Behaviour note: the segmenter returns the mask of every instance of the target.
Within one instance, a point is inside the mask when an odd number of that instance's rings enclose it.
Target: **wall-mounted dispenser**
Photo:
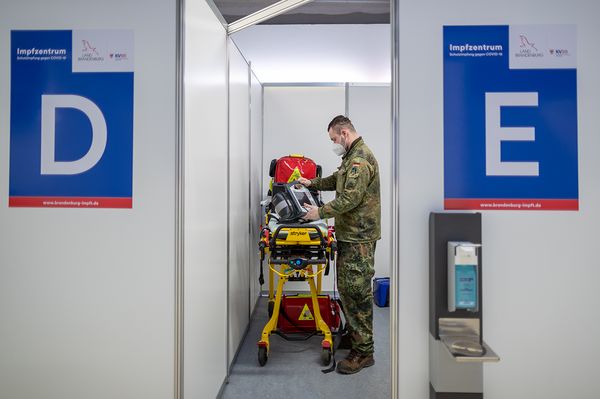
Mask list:
[[[482,328],[482,275],[481,214],[441,213],[431,213],[429,222],[430,236],[429,276],[430,286],[430,327],[429,350],[430,388],[430,399],[483,399],[483,362],[499,362],[499,356],[483,341]]]

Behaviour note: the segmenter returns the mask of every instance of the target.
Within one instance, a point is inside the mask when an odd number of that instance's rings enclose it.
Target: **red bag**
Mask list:
[[[320,166],[316,165],[314,161],[301,155],[294,154],[271,161],[269,175],[274,178],[274,183],[288,183],[295,170],[297,169],[301,177],[312,179],[320,175]]]
[[[299,295],[283,295],[281,305],[277,326],[282,333],[294,333],[311,332],[316,330],[316,326],[311,296],[298,294]],[[340,316],[340,309],[339,305],[336,301],[332,301],[329,295],[318,295],[319,309],[321,316],[333,333],[339,329],[341,321]]]

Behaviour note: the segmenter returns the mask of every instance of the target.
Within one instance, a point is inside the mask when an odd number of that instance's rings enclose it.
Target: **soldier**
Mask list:
[[[341,166],[329,177],[311,179],[300,178],[299,182],[305,186],[327,191],[336,190],[336,198],[322,207],[318,207],[305,204],[308,212],[304,218],[310,220],[325,219],[334,217],[338,244],[338,257],[337,266],[339,291],[348,324],[351,340],[351,350],[347,357],[338,364],[338,372],[345,374],[355,373],[374,364],[372,292],[371,281],[374,274],[374,257],[376,241],[380,239],[380,182],[378,164],[373,154],[356,131],[350,120],[344,116],[338,115],[328,124],[328,133],[333,145],[333,151],[342,158]]]

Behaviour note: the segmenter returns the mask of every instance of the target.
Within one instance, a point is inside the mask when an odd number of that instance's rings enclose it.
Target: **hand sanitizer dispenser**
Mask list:
[[[483,295],[482,277],[483,273],[482,218],[481,213],[431,213],[429,223],[430,227],[429,258],[429,304],[430,308],[429,353],[430,399],[483,399],[483,363],[498,362],[501,358],[483,341]]]
[[[476,313],[479,309],[478,299],[479,293],[478,280],[478,249],[481,245],[468,242],[460,242],[452,241],[448,243],[448,312],[455,312],[458,308]]]

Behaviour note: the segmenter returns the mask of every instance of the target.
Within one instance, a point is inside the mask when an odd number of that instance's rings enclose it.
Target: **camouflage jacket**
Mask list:
[[[348,242],[371,242],[381,239],[381,227],[380,182],[378,163],[371,151],[360,137],[352,143],[350,149],[342,159],[342,163],[338,170],[328,177],[311,179],[311,187],[325,191],[336,191],[336,198],[332,201],[319,208],[319,216],[324,219],[335,217],[336,236],[338,240]]]

